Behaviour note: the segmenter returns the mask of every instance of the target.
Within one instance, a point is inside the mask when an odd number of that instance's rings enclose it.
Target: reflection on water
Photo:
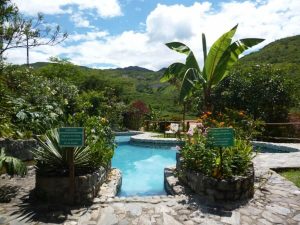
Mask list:
[[[133,146],[128,143],[126,144],[119,145],[112,160],[112,166],[118,168],[122,171],[122,186],[120,196],[147,195],[159,195],[166,194],[164,188],[164,176],[163,172],[165,167],[177,164],[176,163],[176,150],[169,148],[152,148],[137,146]]]

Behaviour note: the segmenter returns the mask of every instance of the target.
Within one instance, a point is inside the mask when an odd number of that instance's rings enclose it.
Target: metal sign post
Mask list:
[[[223,161],[222,148],[225,147],[229,147],[234,146],[234,132],[233,128],[209,128],[208,131],[208,139],[212,145],[213,147],[217,147],[219,148],[220,162],[220,170],[221,176],[223,173]]]
[[[67,157],[69,168],[69,198],[70,204],[74,204],[75,198],[75,178],[74,157],[74,148],[77,147],[82,147],[84,144],[84,128],[80,127],[66,127],[64,128],[60,128],[59,131],[59,144],[61,147],[65,147],[67,152]]]

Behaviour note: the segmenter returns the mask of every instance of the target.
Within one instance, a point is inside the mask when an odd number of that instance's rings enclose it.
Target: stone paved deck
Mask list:
[[[267,153],[259,154],[254,160],[256,176],[255,183],[255,194],[253,199],[246,203],[239,203],[223,205],[222,209],[213,207],[202,202],[197,196],[192,194],[172,196],[132,197],[129,198],[105,196],[102,192],[100,197],[95,199],[93,205],[78,208],[74,207],[65,207],[31,202],[29,196],[30,191],[34,186],[34,171],[30,171],[29,175],[25,178],[17,178],[9,179],[5,176],[0,177],[0,186],[6,185],[8,187],[19,187],[15,190],[12,188],[13,197],[11,202],[7,203],[0,203],[0,224],[10,225],[27,224],[68,224],[109,225],[117,224],[124,225],[137,225],[149,224],[178,225],[182,224],[186,225],[201,224],[213,225],[216,224],[233,224],[252,225],[291,224],[300,225],[300,190],[292,183],[267,168],[290,167],[300,167],[300,152],[295,153]]]

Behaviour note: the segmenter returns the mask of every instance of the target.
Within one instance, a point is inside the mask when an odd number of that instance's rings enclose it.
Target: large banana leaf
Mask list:
[[[166,46],[173,50],[178,52],[181,53],[188,55],[190,52],[191,51],[189,47],[184,44],[180,42],[169,42],[171,43],[166,43]]]
[[[217,66],[223,54],[228,48],[230,45],[232,41],[232,37],[233,37],[236,31],[238,25],[234,27],[229,31],[224,34],[215,42],[214,43],[210,49],[206,59],[204,63],[203,73],[204,73],[203,77],[209,82],[213,77],[213,75],[215,72]]]
[[[161,76],[160,82],[167,82],[171,80],[172,79],[176,78],[182,80],[183,77],[186,71],[186,67],[185,64],[181,63],[172,63],[167,69],[162,77]]]
[[[236,41],[229,46],[223,54],[216,67],[215,73],[214,73],[209,82],[208,86],[212,86],[216,85],[227,76],[231,67],[238,61],[239,57],[239,55],[245,51],[246,50],[264,41],[264,39],[252,38],[248,38],[246,39],[241,39],[237,41]]]
[[[193,68],[189,68],[186,72],[182,82],[182,85],[180,91],[180,97],[179,95],[180,101],[183,101],[185,98],[186,97],[190,95],[192,90],[198,82],[199,83],[205,84],[205,80],[203,78],[201,74],[198,69]]]

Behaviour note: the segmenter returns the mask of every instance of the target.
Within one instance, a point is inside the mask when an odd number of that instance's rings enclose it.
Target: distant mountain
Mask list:
[[[142,67],[136,66],[128,66],[130,67],[121,68],[117,68],[116,70],[131,71],[147,72],[153,72],[153,71]]]
[[[296,36],[289,37],[278,40],[271,43],[267,45],[259,51],[251,53],[252,54],[247,55],[241,59],[241,62],[247,62],[268,63],[272,64],[281,63],[300,63],[300,35],[296,35]]]

